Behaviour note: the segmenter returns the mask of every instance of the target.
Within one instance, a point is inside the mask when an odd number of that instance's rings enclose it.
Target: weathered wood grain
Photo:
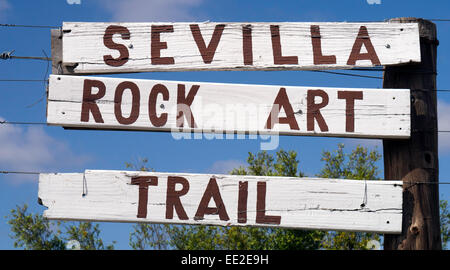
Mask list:
[[[437,27],[433,22],[417,18],[398,18],[391,21],[400,25],[411,22],[418,22],[420,26],[422,60],[420,64],[413,64],[402,67],[388,67],[384,74],[383,87],[391,88],[411,88],[411,124],[413,132],[409,140],[383,140],[384,164],[384,175],[386,179],[402,179],[404,183],[404,200],[403,209],[404,213],[402,235],[385,235],[384,248],[388,250],[442,250],[440,215],[439,180],[439,164],[446,166],[444,162],[439,163],[438,142],[438,126],[437,93],[436,88],[438,42]]]
[[[212,22],[194,23],[112,23],[63,22],[63,46],[62,51],[64,74],[111,73],[157,71],[220,70],[295,70],[344,69],[356,67],[369,67],[383,65],[393,65],[420,61],[419,31],[416,23],[405,24],[385,23],[303,23],[298,22],[250,23],[218,23]]]
[[[135,171],[92,171],[88,170],[83,173],[67,174],[41,174],[39,178],[39,199],[48,209],[44,211],[44,216],[50,219],[125,222],[135,222],[238,226],[265,226],[306,229],[381,232],[395,234],[401,232],[402,214],[402,181],[350,180],[310,178],[219,175],[203,174],[139,172]],[[142,189],[136,182],[145,180],[152,178],[151,183]],[[185,184],[168,184],[175,179],[185,179]],[[167,205],[177,201],[181,202],[179,206]]]
[[[373,138],[408,138],[410,134],[410,101],[409,90],[306,87],[228,84],[147,80],[51,75],[49,88],[47,124],[75,128],[109,129],[184,132],[224,133],[231,134],[235,133],[327,136]],[[133,93],[130,89],[124,89],[123,85],[136,88]],[[103,92],[99,94],[98,85],[104,86]],[[89,88],[84,92],[85,85],[95,85]],[[177,118],[179,110],[185,112]],[[350,95],[355,95],[356,99],[350,99]],[[83,103],[83,94],[86,99]]]

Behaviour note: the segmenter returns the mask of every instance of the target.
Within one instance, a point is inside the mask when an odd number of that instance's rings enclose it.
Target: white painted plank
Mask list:
[[[370,67],[380,65],[393,65],[412,62],[421,62],[418,23],[399,24],[386,22],[380,23],[283,22],[265,23],[238,22],[222,23],[211,22],[197,23],[165,23],[161,22],[137,23],[105,23],[63,22],[63,65],[75,65],[73,73],[110,73],[156,71],[219,70],[306,70],[351,68],[356,67]],[[202,58],[208,54],[198,45],[193,33],[198,33],[190,28],[197,24],[206,49],[212,43],[210,52],[214,55],[209,59]],[[119,66],[110,66],[104,57],[109,55],[113,58],[126,57],[127,61]],[[244,40],[243,27],[251,27],[251,45],[244,47]],[[162,32],[152,41],[152,33],[161,26],[168,26],[170,31]],[[356,42],[355,53],[361,56],[355,63],[349,62]],[[279,48],[281,59],[275,60],[274,48]],[[364,58],[366,53],[374,51],[375,57]],[[122,29],[114,35],[106,29]],[[359,35],[364,44],[359,47],[356,41]],[[319,32],[312,32],[311,26],[319,26]],[[314,58],[314,50],[316,55],[331,56],[327,58]],[[105,38],[112,35],[108,46],[105,45]],[[118,47],[123,47],[124,54],[119,53]],[[212,38],[217,26],[216,39]],[[163,62],[158,62],[158,58],[164,58]],[[278,36],[280,45],[276,47]],[[250,40],[247,33],[245,41]],[[156,48],[152,56],[152,47]],[[220,25],[224,26],[220,33]],[[170,58],[169,63],[163,63]]]
[[[178,132],[201,132],[217,137],[235,133],[328,136],[370,138],[408,138],[410,134],[410,91],[405,89],[367,89],[282,86],[229,84],[147,80],[51,75],[48,95],[47,124],[75,128],[138,130]],[[83,102],[83,91],[85,83],[93,81],[98,85],[104,85],[104,94],[94,98],[94,103]],[[192,105],[188,106],[182,119],[183,129],[179,127],[181,122],[177,123],[177,111],[183,99],[193,93],[197,85],[198,91],[192,97]],[[116,99],[118,85],[135,84],[135,94],[141,100],[132,106],[132,93],[130,89],[123,90],[121,106]],[[328,104],[320,109],[315,119],[313,107],[308,106],[308,100],[318,105],[323,102],[322,97],[312,97],[319,92],[328,98]],[[96,96],[99,91],[97,87],[87,87],[87,97]],[[280,104],[280,112],[273,110],[275,101],[284,94],[285,99]],[[349,100],[342,97],[343,93],[359,94],[361,98]],[[195,126],[190,123],[185,116],[189,114],[189,108],[194,118]],[[149,108],[154,108],[156,113],[151,113],[153,117],[163,118],[160,123],[150,116]],[[157,89],[164,89],[166,96],[160,93],[155,96]],[[185,92],[178,95],[178,90],[184,86]],[[351,103],[355,104],[353,110],[347,109]],[[325,123],[318,123],[321,114]],[[129,122],[124,122],[122,118],[130,118]],[[94,118],[97,109],[100,117]],[[274,118],[268,124],[269,115]]]
[[[309,178],[251,176],[216,175],[201,174],[118,171],[89,171],[77,174],[41,174],[39,178],[39,198],[48,209],[44,211],[44,217],[51,219],[122,222],[135,222],[238,226],[267,226],[289,228],[329,230],[362,231],[385,233],[400,233],[402,220],[402,181],[375,181]],[[187,219],[182,220],[183,212],[171,206],[167,207],[167,198],[176,197],[168,186],[169,179],[175,177],[183,177],[190,187],[178,197]],[[132,177],[147,177],[152,176],[157,178],[157,185],[148,185],[147,204],[141,204],[139,186],[132,183]],[[218,189],[214,198],[207,195],[204,206],[217,209],[215,213],[202,215],[199,206],[211,179],[215,179]],[[247,186],[247,203],[240,197],[240,183]],[[147,209],[145,216],[138,217],[138,208]],[[257,211],[269,217],[268,219],[257,218]],[[181,191],[185,186],[176,183],[175,191]],[[257,187],[265,184],[265,196]],[[258,201],[265,200],[265,206],[257,208]],[[173,216],[168,218],[167,213],[173,210]],[[86,196],[82,196],[83,190],[87,190]],[[222,215],[217,214],[219,207]]]

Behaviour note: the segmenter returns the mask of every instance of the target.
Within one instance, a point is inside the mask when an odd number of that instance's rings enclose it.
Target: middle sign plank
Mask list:
[[[62,57],[62,65],[69,68],[61,70],[67,74],[86,74],[157,71],[215,70],[280,70],[331,69],[391,65],[421,61],[418,24],[412,23],[313,23],[288,22],[282,23],[110,23],[65,22],[63,26],[62,49],[59,53]]]
[[[48,96],[47,121],[49,125],[58,125],[70,128],[77,128],[191,132],[238,134],[308,135],[320,136],[375,138],[408,138],[410,134],[410,91],[405,89],[368,89],[250,85],[168,81],[51,75]]]

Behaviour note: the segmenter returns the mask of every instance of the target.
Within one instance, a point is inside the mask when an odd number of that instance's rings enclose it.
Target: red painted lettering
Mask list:
[[[103,119],[98,106],[95,101],[99,99],[103,98],[106,92],[106,87],[104,83],[98,80],[93,80],[85,79],[83,87],[83,95],[81,113],[81,122],[89,122],[89,113],[91,112],[93,116],[96,123],[104,123]],[[99,91],[95,94],[92,94],[92,88],[96,87]]]
[[[321,90],[308,90],[307,93],[307,131],[314,131],[314,120],[317,120],[317,122],[321,131],[328,131],[328,127],[320,111],[320,109],[328,105],[329,99],[328,95],[325,91]],[[322,98],[321,103],[316,104],[314,98],[318,96]]]
[[[139,187],[139,193],[138,208],[137,217],[140,218],[146,218],[147,216],[148,194],[148,188],[150,185],[155,186],[159,185],[158,184],[158,177],[154,176],[141,176],[137,177],[133,177],[131,180],[131,184],[134,185],[138,185]]]
[[[206,45],[202,35],[199,27],[198,24],[191,24],[190,27],[193,37],[196,43],[205,64],[210,64],[212,61],[217,48],[224,29],[226,25],[222,24],[216,25],[211,39],[207,47]]]
[[[149,116],[151,123],[156,127],[160,127],[165,125],[167,121],[168,115],[167,113],[163,113],[159,116],[157,115],[156,108],[156,103],[158,94],[162,94],[162,99],[165,101],[169,100],[169,92],[167,88],[167,87],[162,84],[156,84],[152,89],[149,98],[148,106]]]
[[[160,34],[163,33],[170,33],[174,31],[173,26],[174,25],[153,25],[151,28],[151,61],[152,65],[167,65],[174,64],[174,58],[172,57],[161,57],[160,52],[163,49],[167,49],[167,43],[165,42],[161,42],[160,38]]]
[[[246,25],[242,27],[243,37],[243,55],[244,65],[253,65],[253,61],[252,34],[252,29],[251,25]]]
[[[266,182],[258,182],[257,185],[257,195],[256,216],[256,223],[261,224],[272,224],[279,225],[281,221],[281,216],[274,216],[266,215],[266,192],[267,188],[266,186]]]
[[[361,26],[357,37],[353,45],[351,53],[347,62],[347,65],[355,65],[357,60],[370,60],[373,65],[381,65],[378,57],[372,43],[368,32],[366,26]],[[364,45],[368,53],[361,53],[362,44]]]
[[[178,84],[177,101],[177,127],[184,127],[184,115],[187,120],[190,128],[197,127],[194,117],[192,113],[191,106],[200,86],[198,85],[193,85],[190,90],[187,96],[185,94],[185,84]]]
[[[272,129],[275,123],[289,124],[291,130],[299,130],[299,127],[295,117],[293,109],[289,101],[285,88],[281,88],[274,102],[274,104],[267,120],[265,128],[268,129]],[[286,113],[286,117],[278,117],[282,107]]]
[[[246,223],[247,221],[247,210],[248,190],[248,182],[241,182],[240,180],[239,185],[238,204],[238,223]]]
[[[215,178],[211,178],[204,193],[194,218],[194,220],[199,220],[203,219],[205,214],[212,215],[219,215],[220,220],[227,221],[230,219],[226,211],[225,206],[223,201]],[[212,198],[217,206],[215,208],[208,207],[209,203]]]
[[[346,101],[346,132],[354,132],[354,110],[355,100],[362,100],[363,98],[363,92],[361,91],[338,91],[338,99],[345,99]]]
[[[336,64],[336,57],[335,55],[331,55],[325,56],[322,54],[321,39],[320,28],[318,25],[311,25],[310,30],[311,30],[311,34],[313,53],[313,60],[315,65],[328,64]]]
[[[289,64],[298,64],[298,57],[296,56],[283,56],[282,53],[280,35],[279,26],[277,25],[272,25],[270,26],[272,42],[272,47],[274,59],[274,64],[280,64],[278,65]]]
[[[114,101],[114,111],[117,121],[121,124],[127,125],[132,124],[136,121],[139,116],[140,106],[140,92],[138,87],[134,82],[126,81],[119,84],[116,89]],[[129,117],[124,117],[122,113],[122,102],[123,94],[126,89],[130,89],[132,96],[131,111]]]
[[[183,207],[181,202],[180,197],[186,194],[189,190],[190,186],[188,180],[182,177],[174,176],[169,176],[167,184],[166,203],[166,219],[173,219],[173,210],[175,209],[178,216],[180,220],[188,220],[188,217]],[[182,189],[178,191],[175,190],[176,184],[182,184]]]
[[[118,44],[113,41],[113,35],[120,34],[122,39],[126,40],[130,40],[130,32],[126,27],[114,25],[110,25],[112,26],[108,26],[103,37],[103,43],[107,48],[119,51],[120,54],[118,58],[114,58],[110,55],[103,56],[104,61],[108,66],[118,67],[123,65],[127,62],[129,58],[129,54],[128,50],[126,46],[122,44]]]

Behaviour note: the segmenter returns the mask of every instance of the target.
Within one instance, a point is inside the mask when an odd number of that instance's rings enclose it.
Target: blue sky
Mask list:
[[[292,21],[298,22],[321,21],[378,21],[398,17],[449,18],[450,1],[444,0],[425,1],[419,0],[381,0],[379,4],[369,4],[367,0],[344,0],[340,1],[310,0],[275,1],[257,0],[240,1],[236,0],[219,1],[203,0],[80,0],[80,4],[68,4],[68,0],[0,0],[0,23],[60,26],[65,21],[101,22],[106,21],[178,21],[259,22]],[[11,170],[49,172],[81,172],[87,169],[125,169],[125,162],[135,162],[143,157],[148,158],[150,166],[157,171],[168,172],[223,173],[246,162],[247,152],[258,152],[261,140],[174,140],[170,133],[162,133],[123,131],[88,131],[66,130],[59,127],[35,126],[0,126],[0,170]],[[213,71],[209,72],[175,72],[130,74],[114,75],[120,77],[170,80],[287,85],[304,86],[381,88],[382,80],[351,77],[304,71],[274,71],[268,72],[244,71],[223,72]],[[43,82],[0,82],[0,118],[11,121],[46,122],[45,86]],[[13,249],[13,242],[9,237],[9,228],[4,217],[17,205],[28,204],[32,212],[41,213],[45,208],[37,204],[37,176],[11,175],[0,175],[0,249]],[[310,176],[318,173],[322,165],[320,158],[323,150],[335,150],[337,143],[344,142],[349,150],[359,144],[382,149],[380,140],[365,140],[332,138],[280,136],[279,148],[299,151],[300,169]],[[50,55],[50,29],[7,28],[3,27],[0,31],[0,51],[14,51],[16,56],[39,56]],[[0,79],[47,79],[47,63],[42,61],[13,60],[0,61]],[[450,70],[450,22],[436,22],[440,44],[438,48],[438,89],[450,89],[450,76],[445,76]],[[106,242],[117,241],[116,248],[127,249],[132,224],[101,223],[102,235]],[[439,134],[440,181],[450,181],[450,143],[450,134]],[[438,92],[439,108],[439,130],[450,130],[450,92]],[[450,189],[447,185],[440,185],[441,198],[450,199]],[[359,72],[363,74],[382,76],[376,72]],[[380,161],[380,177],[383,168]]]

